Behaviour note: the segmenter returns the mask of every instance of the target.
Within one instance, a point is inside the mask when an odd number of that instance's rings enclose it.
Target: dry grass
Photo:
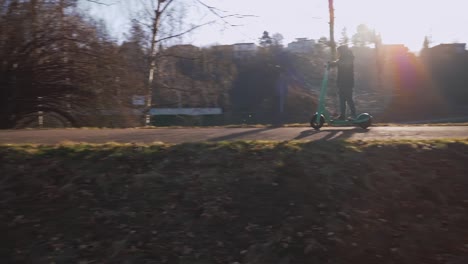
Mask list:
[[[428,140],[307,142],[239,141],[235,142],[171,144],[105,144],[67,143],[56,145],[0,145],[0,231],[5,239],[0,242],[0,263],[284,263],[427,263],[458,263],[467,253],[466,245],[468,214],[468,169],[467,164],[468,140]]]

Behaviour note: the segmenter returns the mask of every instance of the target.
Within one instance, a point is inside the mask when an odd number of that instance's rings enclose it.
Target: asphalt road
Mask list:
[[[24,144],[28,143],[43,144],[55,144],[63,142],[77,142],[100,143],[112,142],[133,143],[147,143],[156,142],[175,143],[209,141],[213,142],[231,140],[275,140],[279,141],[300,140],[339,140],[343,139],[364,140],[420,139],[455,138],[468,139],[468,126],[400,126],[398,127],[372,127],[367,130],[349,127],[341,128],[333,128],[325,127],[318,131],[306,127],[296,128],[183,128],[171,129],[167,128],[155,129],[72,129],[28,130],[0,130],[0,144]]]

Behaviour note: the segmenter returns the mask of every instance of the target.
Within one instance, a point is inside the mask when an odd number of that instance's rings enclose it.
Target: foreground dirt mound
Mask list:
[[[333,263],[433,263],[456,264],[468,263],[468,166],[468,145],[463,142],[409,142],[405,143],[323,142],[299,143],[237,142],[231,143],[138,146],[134,145],[72,145],[55,147],[45,146],[0,146],[0,232],[3,238],[0,243],[0,263],[175,263],[207,264],[216,263],[282,264]]]

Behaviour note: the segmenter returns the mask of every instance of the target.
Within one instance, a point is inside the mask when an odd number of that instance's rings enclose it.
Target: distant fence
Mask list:
[[[171,115],[184,115],[193,116],[212,115],[219,115],[223,114],[223,110],[220,108],[153,108],[150,110],[150,114],[154,116]]]
[[[279,124],[308,123],[313,110],[280,113],[273,111],[253,112],[223,112],[221,108],[185,108],[175,109],[155,108],[151,110],[152,117],[151,124],[155,126],[221,126],[246,124],[250,125],[261,124]],[[376,122],[416,122],[435,120],[445,120],[448,122],[458,122],[468,120],[468,107],[463,106],[461,107],[453,107],[447,111],[437,108],[431,108],[432,112],[430,114],[425,112],[417,115],[406,112],[399,114],[395,114],[396,109],[387,109],[391,112],[378,112],[382,109],[359,108],[359,112],[368,111],[374,116]],[[130,127],[141,126],[143,123],[143,115],[142,111],[127,109],[123,111],[98,110],[94,113],[78,113],[74,116],[81,120],[78,125],[93,127]],[[68,127],[72,125],[57,114],[44,112],[42,116],[43,127]],[[17,124],[16,128],[33,127],[40,127],[40,118],[39,114],[29,116]]]
[[[152,117],[152,124],[156,126],[215,126],[232,125],[247,124],[251,125],[256,124],[270,124],[293,123],[307,123],[311,115],[310,111],[305,111],[301,113],[285,113],[281,114],[276,112],[226,112],[216,115],[156,115]]]

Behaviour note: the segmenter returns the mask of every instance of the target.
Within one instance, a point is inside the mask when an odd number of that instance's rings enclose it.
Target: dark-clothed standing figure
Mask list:
[[[338,60],[330,63],[330,66],[335,66],[338,68],[337,79],[337,84],[340,101],[340,114],[339,119],[346,119],[346,105],[348,105],[350,109],[352,118],[356,118],[356,111],[354,102],[353,98],[354,78],[354,56],[351,50],[346,46],[345,45],[338,47]]]

